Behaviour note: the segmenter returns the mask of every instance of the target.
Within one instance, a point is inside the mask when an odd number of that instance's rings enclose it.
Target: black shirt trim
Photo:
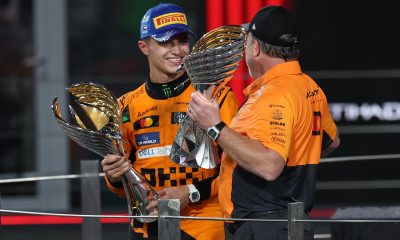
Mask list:
[[[166,83],[155,83],[151,82],[149,77],[148,77],[146,82],[145,83],[145,88],[147,93],[151,98],[158,99],[167,99],[167,98],[179,96],[190,84],[191,83],[189,78],[187,74],[185,73],[180,77],[170,82]]]

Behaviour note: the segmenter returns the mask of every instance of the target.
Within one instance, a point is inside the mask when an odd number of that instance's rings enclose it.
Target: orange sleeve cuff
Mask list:
[[[109,179],[108,179],[106,175],[104,178],[106,182],[107,186],[111,192],[121,197],[125,197],[125,192],[121,181],[121,186],[117,186],[116,184],[111,183]]]

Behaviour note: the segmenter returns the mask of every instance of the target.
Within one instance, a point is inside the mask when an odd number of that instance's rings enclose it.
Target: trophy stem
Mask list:
[[[213,141],[208,137],[204,130],[201,129],[188,117],[183,120],[177,134],[172,147],[170,156],[171,160],[178,164],[198,168],[207,168],[205,169],[215,168],[217,164],[220,160],[219,158],[218,151],[214,145]]]
[[[154,189],[149,185],[144,177],[131,168],[130,170],[123,175],[122,182],[124,187],[128,205],[129,214],[132,216],[140,216],[157,215],[157,209],[152,209],[148,210],[146,208],[152,200],[158,200],[158,195]],[[157,220],[157,218],[139,218],[138,221],[145,223],[153,222]]]
[[[194,153],[196,161],[199,166],[199,167],[208,169],[213,168],[215,168],[217,164],[220,160],[219,157],[218,152],[211,139],[204,133],[202,136],[201,143]]]

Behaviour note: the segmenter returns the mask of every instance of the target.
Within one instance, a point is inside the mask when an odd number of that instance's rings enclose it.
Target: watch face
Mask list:
[[[214,129],[210,129],[207,133],[207,134],[211,139],[215,140],[217,138],[218,134]]]
[[[200,197],[199,192],[196,191],[196,192],[191,193],[191,200],[192,202],[196,202],[200,200]]]

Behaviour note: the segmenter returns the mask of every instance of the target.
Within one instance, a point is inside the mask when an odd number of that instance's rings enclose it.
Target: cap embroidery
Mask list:
[[[186,17],[185,14],[177,12],[172,12],[174,13],[170,13],[158,16],[158,17],[153,18],[154,25],[156,29],[170,25],[175,24],[182,24],[187,25]]]
[[[143,18],[142,23],[144,23],[148,22],[150,16],[149,15],[145,15]]]

